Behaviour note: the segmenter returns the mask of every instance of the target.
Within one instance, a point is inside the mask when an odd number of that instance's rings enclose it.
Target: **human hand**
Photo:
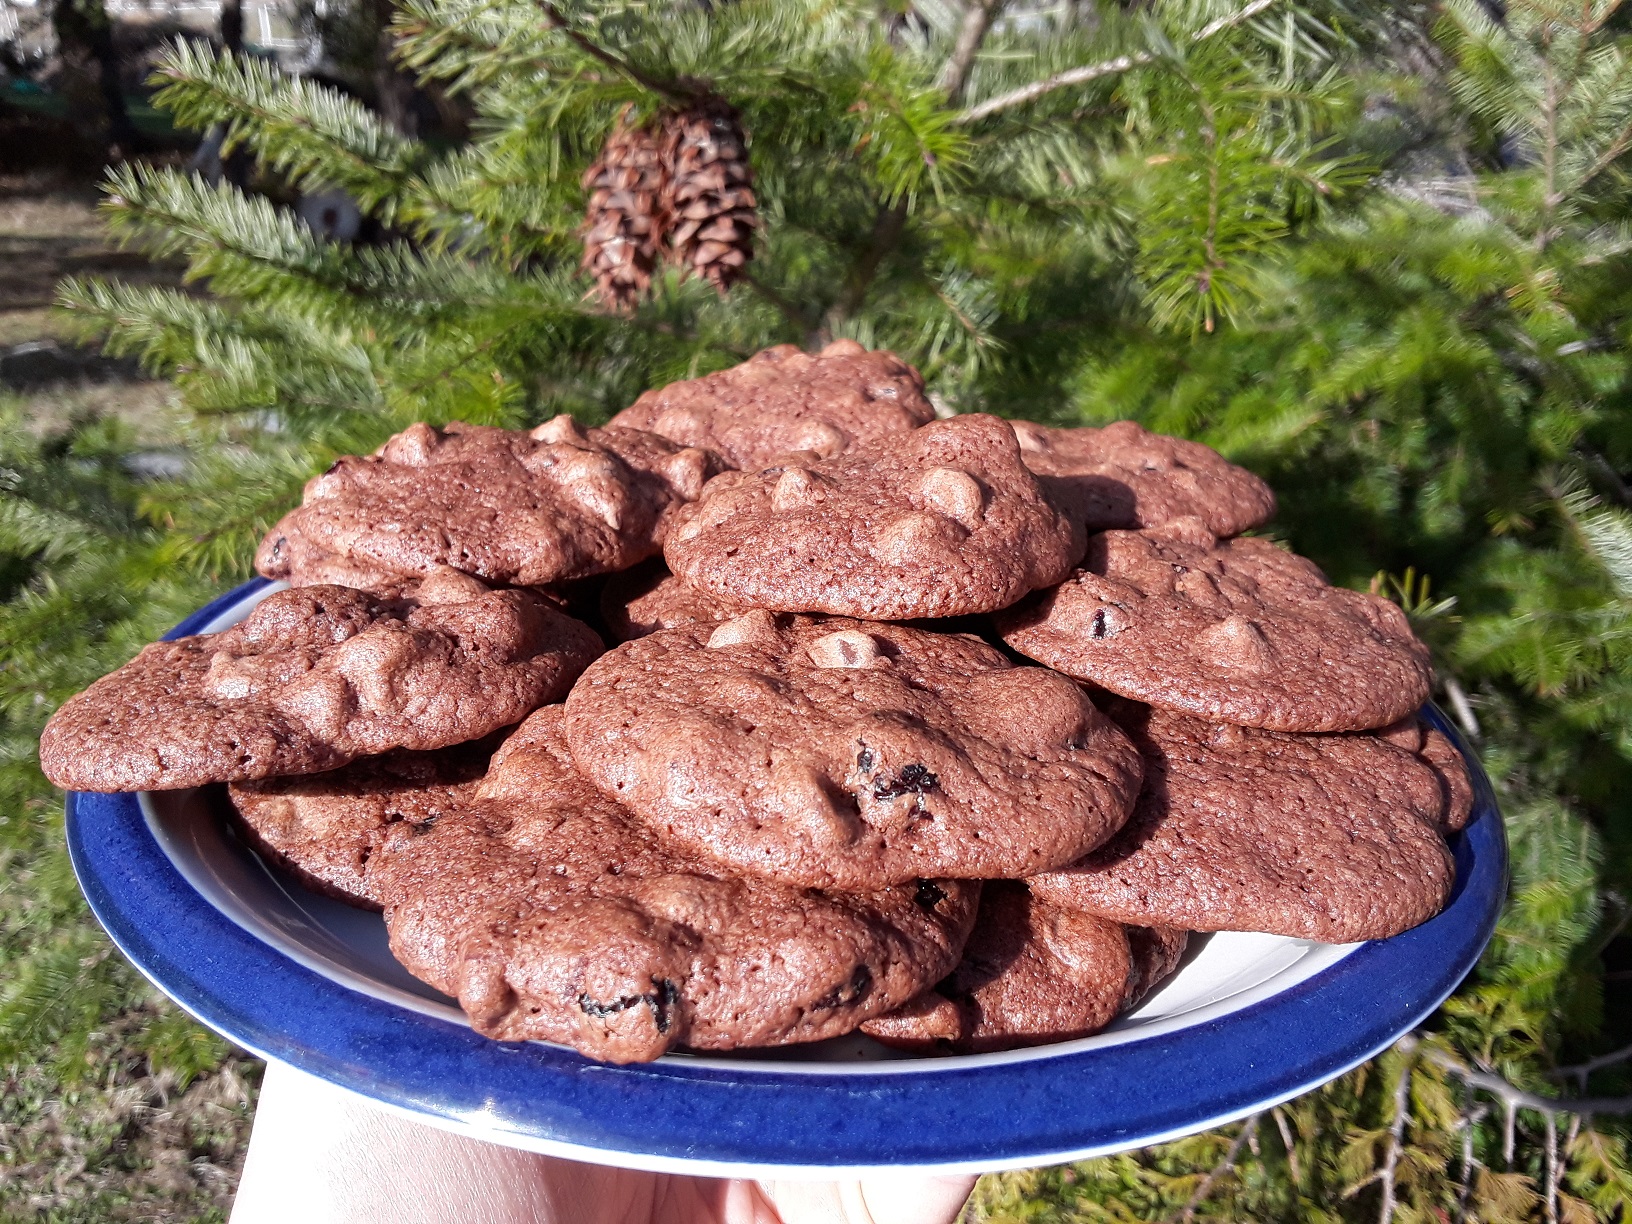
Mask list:
[[[851,1182],[746,1181],[634,1172],[544,1156],[473,1140],[388,1113],[351,1094],[280,1064],[270,1063],[264,1079],[251,1142],[231,1224],[639,1224],[952,1224],[973,1186],[974,1178],[883,1177]]]

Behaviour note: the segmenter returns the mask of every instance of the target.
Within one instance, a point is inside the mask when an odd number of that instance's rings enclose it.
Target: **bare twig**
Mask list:
[[[1584,1091],[1587,1077],[1599,1070],[1622,1063],[1632,1058],[1632,1044],[1598,1056],[1581,1063],[1557,1068],[1549,1073],[1549,1078],[1562,1080],[1574,1078]]]
[[[1414,1037],[1407,1037],[1398,1042],[1396,1048],[1406,1055],[1397,1077],[1393,1093],[1393,1116],[1389,1129],[1389,1140],[1379,1180],[1382,1186],[1382,1194],[1379,1210],[1379,1224],[1391,1224],[1397,1205],[1395,1178],[1399,1159],[1403,1146],[1403,1136],[1409,1113],[1409,1096],[1410,1078],[1415,1066],[1415,1053],[1418,1043]]]
[[[1545,1130],[1545,1216],[1546,1224],[1558,1224],[1558,1179],[1559,1169],[1556,1115],[1547,1112],[1544,1116]]]
[[[1482,739],[1482,730],[1466,692],[1455,676],[1446,675],[1443,682],[1455,716],[1464,733],[1476,745]]]
[[[570,24],[557,5],[548,0],[536,0],[549,26],[559,31],[570,41],[588,55],[639,84],[671,101],[683,102],[695,100],[700,91],[684,82],[666,81],[653,77],[597,44]]]
[[[1166,1224],[1188,1224],[1194,1217],[1196,1210],[1206,1199],[1219,1179],[1233,1170],[1243,1147],[1255,1138],[1262,1113],[1253,1115],[1246,1120],[1241,1130],[1232,1142],[1224,1157],[1201,1181],[1183,1209],[1167,1218]]]
[[[1117,57],[1095,64],[1068,70],[1051,77],[989,100],[966,110],[955,120],[962,125],[972,123],[999,111],[1027,103],[1058,89],[1087,83],[1098,78],[1123,72],[1131,68],[1153,62],[1155,56],[1147,51]]]
[[[1153,62],[1156,56],[1149,52],[1136,52],[1097,63],[1067,70],[1050,77],[988,100],[962,112],[955,121],[961,124],[973,123],[994,113],[1027,103],[1059,89],[1077,85]],[[1192,37],[1192,42],[1200,42],[1251,19],[1278,0],[1252,0],[1240,10],[1210,22]]]
[[[1632,1113],[1632,1096],[1610,1097],[1552,1097],[1523,1090],[1499,1075],[1470,1068],[1452,1056],[1427,1046],[1422,1051],[1422,1057],[1450,1075],[1471,1086],[1494,1096],[1509,1110],[1525,1109],[1540,1113],[1610,1114],[1615,1115]],[[1507,1157],[1511,1159],[1511,1137],[1505,1145]],[[1511,1134],[1511,1122],[1507,1128]]]
[[[960,101],[973,63],[993,20],[1003,4],[1003,0],[969,0],[952,54],[943,68],[939,83],[949,102],[955,104]]]
[[[1472,1088],[1464,1084],[1464,1107],[1458,1126],[1462,1133],[1460,1175],[1457,1185],[1457,1212],[1454,1218],[1455,1224],[1464,1224],[1467,1218],[1475,1169],[1477,1162],[1474,1153],[1475,1128],[1488,1114],[1488,1109],[1481,1107],[1469,1111],[1466,1106],[1472,1101]]]
[[[1280,1107],[1275,1107],[1270,1111],[1280,1134],[1287,1157],[1290,1174],[1295,1187],[1301,1186],[1302,1180],[1294,1138],[1283,1111]]]

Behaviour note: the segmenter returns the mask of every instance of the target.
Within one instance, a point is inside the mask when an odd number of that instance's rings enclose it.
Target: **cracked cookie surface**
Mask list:
[[[1138,754],[1074,681],[1043,668],[1019,667],[979,639],[843,618],[797,616],[757,610],[717,625],[666,629],[618,647],[584,673],[566,702],[568,733],[578,765],[602,790],[634,809],[665,841],[747,872],[815,887],[866,888],[926,877],[995,878],[1030,874],[1071,861],[1121,827],[1139,787]]]
[[[63,704],[41,735],[41,768],[65,790],[140,791],[311,773],[339,767],[358,757],[404,748],[423,751],[473,740],[521,719],[541,704],[559,698],[603,646],[591,628],[554,610],[538,595],[518,590],[492,590],[461,574],[418,583],[410,597],[387,599],[346,587],[316,585],[277,592],[264,599],[244,621],[223,631],[148,645],[135,659]]]
[[[1012,428],[995,416],[967,415],[923,426],[911,433],[816,464],[793,460],[758,472],[727,473],[712,480],[697,503],[679,516],[664,548],[672,571],[694,589],[741,605],[795,612],[821,612],[883,620],[945,617],[1003,609],[1030,591],[1061,581],[1082,554],[1083,534],[1047,501],[1035,476],[1023,466]]]
[[[1261,538],[1216,539],[1193,517],[1141,532],[1109,531],[1090,539],[1083,569],[1050,591],[998,615],[997,625],[1006,643],[1032,659],[1125,697],[1200,717],[1273,730],[1314,732],[1379,728],[1415,712],[1428,699],[1431,677],[1428,649],[1415,637],[1403,612],[1385,598],[1331,586],[1314,564]]]
[[[828,459],[850,448],[906,433],[936,418],[917,371],[889,352],[867,350],[854,341],[839,339],[812,356],[789,344],[769,348],[733,368],[648,391],[612,419],[611,425],[648,430],[681,445],[708,448],[735,469],[757,470],[789,452],[804,451]]]
[[[570,416],[559,416],[527,432],[454,422],[443,429],[419,423],[390,439],[372,456],[347,456],[306,485],[302,505],[285,516],[264,539],[256,555],[256,570],[267,577],[300,579],[304,570],[331,575],[342,564],[363,573],[426,574],[444,566],[500,584],[539,585],[623,569],[657,553],[676,509],[696,497],[717,466],[713,456],[642,431],[623,428],[581,429]]]
[[[1226,538],[1267,522],[1277,510],[1274,493],[1263,480],[1200,443],[1149,432],[1132,421],[1119,421],[1100,428],[1055,428],[1024,421],[1012,421],[1027,468],[1037,474],[1053,500],[1089,532],[1155,527],[1179,517],[1198,516],[1215,535]]]
[[[500,748],[469,812],[420,834],[398,823],[370,862],[368,878],[385,905],[393,953],[418,976],[459,999],[479,1031],[502,1040],[545,1039],[569,1044],[592,1057],[619,1062],[649,1060],[676,1046],[703,1050],[808,1042],[850,1031],[858,1022],[898,1006],[944,975],[958,959],[978,902],[979,884],[939,879],[856,893],[825,892],[730,877],[699,860],[665,850],[634,815],[587,783],[574,766],[557,705],[536,712]]]
[[[1289,735],[1212,723],[1128,704],[1111,710],[1141,749],[1146,782],[1133,816],[1118,835],[1074,865],[1030,880],[1034,895],[1117,921],[1205,930],[1255,931],[1336,943],[1385,938],[1417,925],[1440,910],[1454,882],[1454,863],[1439,833],[1446,801],[1437,772],[1419,756],[1373,734]]]

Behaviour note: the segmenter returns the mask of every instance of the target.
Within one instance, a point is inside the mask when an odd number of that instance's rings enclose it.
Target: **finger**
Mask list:
[[[952,1224],[974,1187],[974,1176],[929,1178],[905,1174],[880,1176],[851,1182],[798,1182],[786,1181],[761,1183],[762,1191],[775,1209],[782,1224]]]
[[[358,1097],[281,1064],[270,1063],[263,1082],[245,1166],[231,1220],[233,1224],[359,1224],[517,1224],[587,1218],[583,1215],[559,1214],[563,1202],[578,1205],[588,1197],[579,1195],[574,1177],[581,1169],[592,1180],[598,1171],[445,1132],[387,1112]],[[607,1203],[606,1195],[595,1195],[596,1204]]]

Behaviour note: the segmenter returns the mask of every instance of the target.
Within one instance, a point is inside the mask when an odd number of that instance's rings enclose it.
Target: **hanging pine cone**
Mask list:
[[[590,166],[580,181],[590,194],[585,225],[582,268],[594,276],[597,296],[614,310],[627,311],[647,291],[661,256],[664,226],[663,209],[664,163],[658,135],[647,125],[629,126],[627,108],[606,142],[599,158]]]
[[[667,174],[665,217],[671,229],[667,238],[670,258],[678,265],[682,277],[694,274],[705,278],[723,295],[753,255],[753,232],[758,225],[757,206],[746,149],[746,139],[736,110],[722,99],[710,98],[679,112],[670,112],[663,121],[663,159]]]

